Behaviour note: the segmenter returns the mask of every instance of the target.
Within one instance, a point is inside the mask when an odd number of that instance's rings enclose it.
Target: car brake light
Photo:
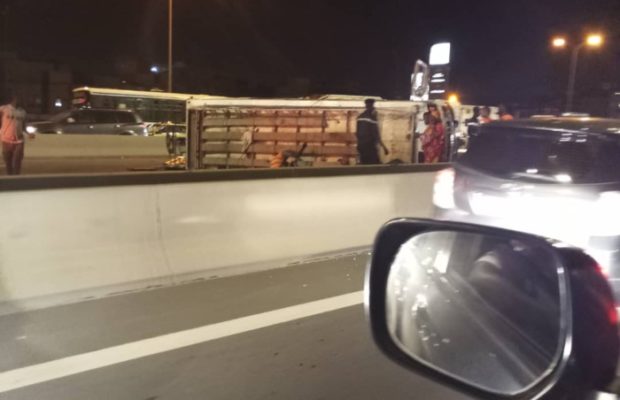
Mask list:
[[[615,307],[609,307],[608,310],[608,316],[609,322],[613,325],[617,325],[618,323],[618,309]]]
[[[435,180],[433,191],[433,204],[437,207],[444,209],[450,209],[455,208],[454,194],[455,172],[453,168],[448,168],[437,173]]]

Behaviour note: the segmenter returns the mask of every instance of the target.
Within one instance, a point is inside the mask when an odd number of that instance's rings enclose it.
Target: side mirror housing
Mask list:
[[[614,379],[620,348],[616,311],[612,293],[595,261],[580,250],[540,237],[501,229],[459,223],[401,219],[388,223],[378,234],[366,280],[366,305],[375,342],[388,357],[407,368],[474,397],[485,399],[529,399],[551,397],[583,390],[605,390]]]

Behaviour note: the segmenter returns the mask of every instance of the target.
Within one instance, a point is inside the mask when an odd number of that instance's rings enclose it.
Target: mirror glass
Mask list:
[[[388,329],[396,345],[408,355],[432,368],[484,390],[506,395],[523,392],[551,372],[560,358],[564,335],[561,331],[560,283],[554,253],[547,247],[508,238],[463,232],[434,231],[419,234],[402,245],[396,256],[388,277],[386,299]]]

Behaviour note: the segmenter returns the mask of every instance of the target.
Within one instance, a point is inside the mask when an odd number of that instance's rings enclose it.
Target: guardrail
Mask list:
[[[282,266],[314,254],[331,253],[370,245],[377,230],[386,220],[401,216],[429,216],[431,209],[430,195],[434,173],[441,165],[429,166],[399,166],[311,169],[254,170],[77,176],[8,178],[0,179],[0,241],[0,313],[6,313],[77,301],[132,290],[139,290]]]

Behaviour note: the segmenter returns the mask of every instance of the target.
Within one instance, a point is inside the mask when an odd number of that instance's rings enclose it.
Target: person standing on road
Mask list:
[[[514,120],[514,117],[509,113],[507,108],[506,106],[502,104],[503,105],[499,105],[498,110],[499,119],[502,121],[510,121]]]
[[[357,117],[357,129],[356,133],[357,139],[357,147],[360,164],[366,165],[381,164],[380,157],[378,151],[379,144],[384,151],[385,155],[389,155],[389,150],[382,141],[380,135],[377,117],[377,112],[374,106],[375,100],[371,99],[366,99],[365,104],[366,108],[364,112]]]
[[[0,139],[2,143],[2,153],[6,168],[7,175],[19,175],[21,172],[21,168],[24,155],[24,146],[25,134],[24,136],[26,112],[17,106],[18,100],[16,96],[12,95],[8,104],[0,106]],[[35,135],[29,135],[32,140]]]

